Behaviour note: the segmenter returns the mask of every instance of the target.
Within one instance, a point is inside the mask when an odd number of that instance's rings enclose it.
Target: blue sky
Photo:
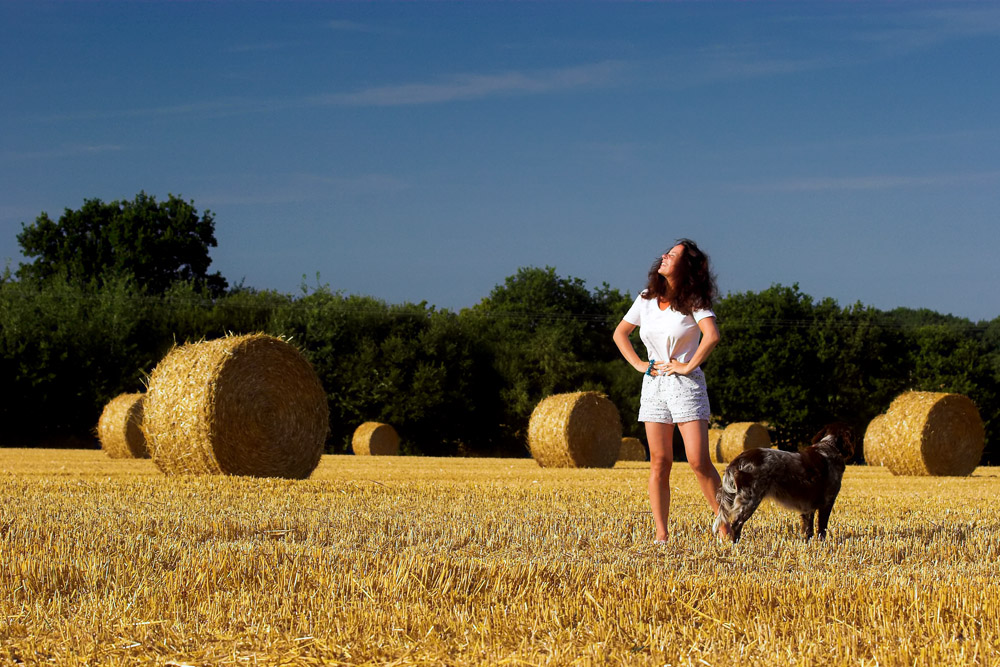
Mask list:
[[[88,198],[129,199],[141,190],[159,197],[177,194],[217,216],[212,269],[250,286],[297,294],[303,281],[395,302],[420,301],[455,310],[474,304],[521,266],[554,266],[558,273],[636,293],[652,260],[677,237],[692,237],[711,255],[724,294],[798,283],[806,294],[887,309],[906,305],[985,321],[1000,314],[1000,4],[955,2],[577,3],[26,2],[0,2],[0,262],[20,263],[16,234],[44,210],[54,218]]]

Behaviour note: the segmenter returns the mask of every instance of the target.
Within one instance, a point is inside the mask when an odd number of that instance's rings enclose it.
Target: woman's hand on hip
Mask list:
[[[694,370],[690,363],[680,362],[675,359],[671,359],[670,361],[664,363],[664,374],[669,375],[675,374],[680,375],[687,375]]]
[[[668,362],[664,361],[655,361],[652,368],[648,370],[650,375],[654,377],[668,374],[667,372]],[[643,371],[644,373],[646,369],[644,367]]]

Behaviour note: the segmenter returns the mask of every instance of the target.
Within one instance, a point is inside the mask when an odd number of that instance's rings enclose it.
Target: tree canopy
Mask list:
[[[618,406],[625,435],[643,435],[636,418],[642,376],[620,358],[611,336],[632,298],[606,285],[590,291],[581,279],[560,277],[553,268],[528,267],[507,278],[475,306],[455,313],[423,304],[392,305],[370,297],[348,296],[325,287],[297,296],[239,288],[212,299],[192,281],[175,280],[162,294],[152,294],[131,275],[71,280],[66,269],[38,282],[0,277],[0,376],[5,380],[8,398],[0,407],[6,433],[3,445],[89,439],[105,403],[120,392],[142,391],[142,381],[173,344],[234,333],[266,332],[289,337],[307,355],[327,391],[331,418],[328,452],[347,452],[353,430],[363,421],[386,421],[399,430],[406,452],[433,455],[527,455],[524,436],[531,413],[540,400],[553,393],[592,390],[604,393]],[[723,341],[705,364],[713,416],[723,424],[738,421],[766,421],[780,447],[796,447],[829,421],[847,421],[862,435],[868,422],[904,390],[963,392],[976,403],[986,424],[987,444],[984,462],[997,462],[1000,452],[1000,318],[978,323],[925,311],[901,309],[885,312],[858,304],[842,308],[832,299],[815,300],[794,286],[775,285],[763,291],[729,294],[714,304]]]
[[[472,324],[477,337],[485,341],[490,349],[500,381],[501,396],[505,411],[504,422],[511,438],[518,438],[536,404],[543,398],[554,393],[594,389],[612,394],[630,369],[623,363],[617,364],[618,353],[611,342],[610,333],[630,304],[629,297],[605,284],[591,293],[582,279],[557,275],[554,268],[523,267],[495,288],[477,305],[462,312],[463,319]]]
[[[158,202],[154,197],[141,191],[133,200],[105,203],[99,199],[87,199],[79,210],[66,209],[58,221],[54,221],[43,211],[30,226],[22,223],[22,230],[17,236],[23,255],[34,260],[20,265],[17,274],[19,279],[40,284],[55,276],[62,276],[72,284],[91,285],[113,279],[130,277],[150,294],[162,294],[178,281],[188,282],[217,296],[226,290],[227,282],[218,272],[209,274],[209,248],[216,246],[214,217],[208,210],[200,216],[193,204],[171,194],[165,202]]]

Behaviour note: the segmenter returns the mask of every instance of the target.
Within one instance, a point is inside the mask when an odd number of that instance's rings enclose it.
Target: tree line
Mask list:
[[[626,435],[643,435],[636,421],[641,376],[620,358],[610,336],[634,297],[605,284],[592,290],[581,279],[559,276],[554,268],[521,267],[474,306],[455,312],[424,303],[390,304],[372,297],[349,295],[320,284],[293,295],[229,285],[219,274],[208,274],[207,248],[214,245],[214,218],[173,197],[163,204],[143,194],[131,202],[87,201],[88,215],[68,210],[57,224],[44,214],[18,236],[26,257],[36,260],[0,277],[0,366],[7,398],[1,404],[5,446],[61,445],[92,446],[96,422],[105,403],[119,393],[143,390],[147,375],[172,345],[234,333],[264,332],[289,338],[310,359],[328,394],[331,419],[328,452],[348,452],[351,433],[363,421],[391,422],[401,434],[405,453],[432,455],[527,456],[525,433],[533,406],[550,393],[585,390],[601,391],[618,406]],[[975,401],[987,426],[986,463],[1000,461],[997,396],[1000,385],[1000,318],[979,323],[926,310],[900,309],[885,311],[857,304],[841,308],[833,299],[816,300],[793,286],[775,285],[763,291],[728,294],[715,305],[722,341],[705,365],[714,416],[722,422],[765,421],[783,446],[795,446],[829,421],[848,421],[859,433],[903,390],[963,392]],[[112,242],[103,234],[117,211],[132,221],[120,222]],[[68,251],[80,229],[92,249],[76,253]],[[142,245],[128,241],[143,229]]]

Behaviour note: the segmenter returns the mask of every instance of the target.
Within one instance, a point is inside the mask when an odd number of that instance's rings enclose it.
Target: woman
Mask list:
[[[710,412],[704,375],[700,367],[721,339],[711,307],[716,291],[715,279],[710,270],[708,258],[692,240],[681,239],[649,269],[647,288],[639,295],[614,332],[614,341],[624,357],[637,371],[644,373],[638,420],[644,422],[650,453],[649,497],[656,530],[656,543],[663,544],[667,540],[670,497],[669,478],[673,460],[673,436],[675,423],[681,434],[688,461],[713,512],[718,513],[717,492],[721,484],[720,477],[711,460],[708,447],[708,421]],[[643,362],[636,353],[629,338],[636,326],[640,326],[640,337],[646,347],[649,362]],[[728,526],[721,526],[722,533],[728,535]]]

